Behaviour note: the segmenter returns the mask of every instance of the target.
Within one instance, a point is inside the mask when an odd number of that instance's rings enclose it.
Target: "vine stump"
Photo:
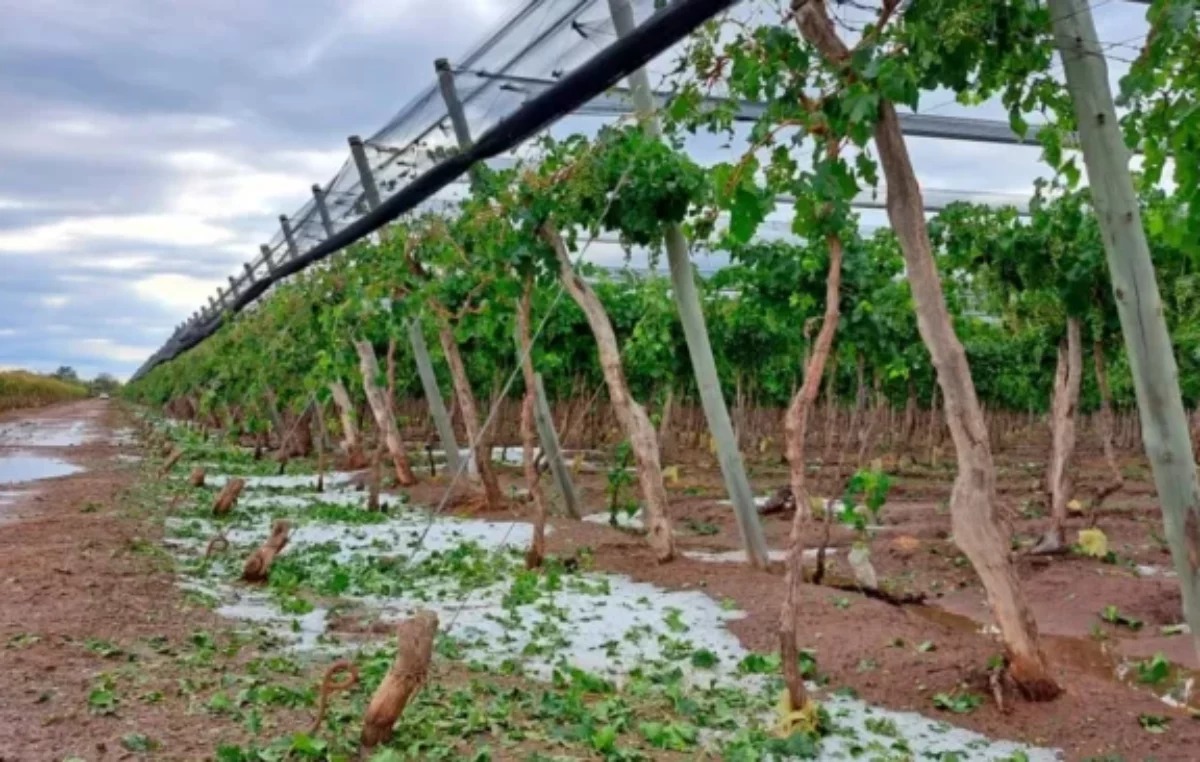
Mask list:
[[[400,623],[397,627],[398,642],[396,659],[376,690],[365,714],[361,739],[364,748],[369,749],[390,739],[394,725],[409,701],[426,679],[432,656],[433,642],[438,626],[438,616],[431,611],[418,610],[413,617]]]

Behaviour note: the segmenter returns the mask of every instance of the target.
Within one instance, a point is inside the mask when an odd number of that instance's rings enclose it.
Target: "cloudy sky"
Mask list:
[[[432,60],[440,55],[454,59],[510,14],[516,0],[0,0],[0,237],[0,364],[46,371],[66,363],[87,377],[104,370],[125,378],[277,228],[276,216],[304,204],[311,183],[327,181],[346,158],[345,136],[371,133],[432,79]],[[912,151],[923,183],[932,188],[1026,192],[1039,172],[1035,150],[913,140]],[[1101,39],[1123,42],[1144,30],[1143,7],[1101,0],[1096,9]],[[946,115],[969,113],[933,94],[928,101]]]
[[[103,370],[126,376],[276,228],[275,217],[301,205],[312,182],[325,182],[343,162],[348,133],[370,133],[431,79],[433,58],[465,50],[507,13],[514,0],[104,0],[0,0],[0,223],[0,365],[46,370],[68,363],[87,376]]]

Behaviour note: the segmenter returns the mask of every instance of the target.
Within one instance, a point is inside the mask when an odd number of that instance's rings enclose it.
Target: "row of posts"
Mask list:
[[[434,369],[419,322],[411,319],[407,324],[407,332],[426,399],[451,472],[458,473],[462,470],[461,458],[450,417],[441,395]],[[535,389],[535,421],[543,453],[563,500],[566,512],[573,517],[580,517],[579,502],[561,451],[541,375],[537,373]],[[449,63],[445,58],[434,61],[438,82],[460,149],[465,151],[471,144],[471,135]],[[355,135],[348,138],[352,160],[358,173],[367,208],[371,212],[381,205],[382,199],[361,138]],[[254,265],[246,262],[242,278],[229,277],[229,290],[219,288],[216,295],[209,297],[209,306],[193,313],[191,320],[196,321],[224,308],[228,299],[236,299],[243,284],[248,287],[256,282]],[[326,237],[333,236],[334,226],[327,202],[327,192],[315,183],[312,190],[314,204]],[[299,256],[299,249],[290,219],[284,214],[279,219],[287,254],[280,264]],[[270,245],[262,244],[260,250],[268,276],[277,268]],[[181,323],[176,332],[182,331],[187,325]]]
[[[670,225],[664,237],[673,288],[703,408],[716,445],[718,459],[749,560],[754,566],[763,567],[767,564],[766,546],[748,478],[738,449],[721,389],[693,275],[687,241],[678,225]],[[440,58],[435,64],[439,87],[460,148],[464,150],[471,145],[471,136],[448,62]],[[553,427],[548,415],[538,414],[538,430],[543,449],[572,515],[577,515],[573,491],[566,477]],[[628,79],[636,110],[646,132],[655,139],[660,136],[653,93],[644,67],[633,72]],[[422,383],[447,456],[453,459],[458,451],[430,365],[428,373],[421,369]],[[349,138],[352,158],[358,171],[368,207],[373,210],[382,202],[360,138]],[[632,33],[636,26],[629,0],[607,0],[617,35],[622,38]],[[323,193],[314,186],[314,199],[327,235],[333,231]],[[286,216],[279,218],[290,257],[296,257],[295,239]],[[419,369],[429,360],[423,340],[412,342]],[[536,411],[549,411],[544,394],[538,382]],[[264,246],[264,255],[270,272],[274,267]],[[421,332],[410,327],[410,340]],[[236,295],[237,282],[231,279],[231,291]],[[247,269],[247,278],[253,280],[253,270]]]

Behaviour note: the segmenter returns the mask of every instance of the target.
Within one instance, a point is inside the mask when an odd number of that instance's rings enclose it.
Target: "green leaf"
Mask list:
[[[746,243],[751,239],[766,216],[768,210],[759,196],[744,187],[739,187],[734,195],[730,213],[729,233],[735,243]]]
[[[853,123],[873,123],[878,113],[880,98],[878,93],[871,91],[860,89],[847,94],[844,99],[843,104],[849,119]]]
[[[1144,714],[1138,714],[1138,722],[1141,727],[1148,732],[1154,734],[1161,734],[1167,731],[1170,719],[1160,715]]]
[[[694,667],[705,669],[712,669],[718,663],[719,659],[714,653],[706,649],[698,649],[691,654],[691,662]]]

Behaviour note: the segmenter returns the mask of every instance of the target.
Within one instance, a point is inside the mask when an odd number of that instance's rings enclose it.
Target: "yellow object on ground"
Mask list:
[[[1079,530],[1078,543],[1084,554],[1093,557],[1102,558],[1108,554],[1108,543],[1106,535],[1102,530],[1093,528],[1092,529]]]
[[[777,708],[779,716],[779,722],[778,731],[780,736],[785,738],[798,731],[815,735],[820,729],[820,705],[814,700],[809,700],[804,707],[798,710],[793,709],[789,692],[785,687],[781,692]]]

